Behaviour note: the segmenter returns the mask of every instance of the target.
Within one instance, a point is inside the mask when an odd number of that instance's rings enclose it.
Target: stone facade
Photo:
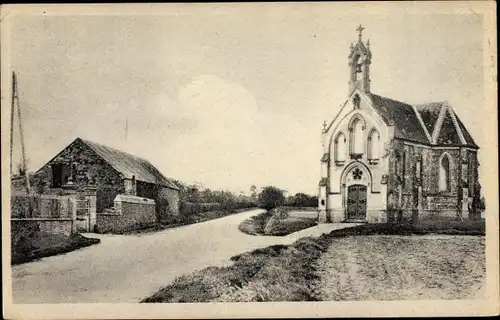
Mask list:
[[[77,140],[62,151],[35,173],[33,189],[38,193],[46,194],[50,193],[57,194],[66,193],[68,189],[84,192],[85,188],[90,185],[95,186],[97,195],[97,212],[103,212],[105,209],[113,206],[113,199],[117,194],[124,193],[125,189],[123,181],[123,175],[118,172],[109,164],[84,144],[82,140]],[[61,184],[55,184],[53,165],[59,165],[63,167],[63,171]]]
[[[329,125],[325,122],[322,134],[323,155],[321,159],[321,178],[319,184],[318,210],[320,222],[342,222],[347,221],[384,222],[396,219],[410,220],[417,218],[441,216],[467,218],[474,209],[477,199],[476,192],[479,188],[477,155],[478,147],[454,111],[446,102],[411,105],[371,93],[369,73],[372,55],[369,45],[363,42],[360,35],[357,45],[351,47],[349,58],[350,72],[348,98],[337,115]]]

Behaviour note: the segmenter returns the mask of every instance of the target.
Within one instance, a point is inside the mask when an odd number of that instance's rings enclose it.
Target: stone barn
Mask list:
[[[116,149],[83,139],[77,138],[35,173],[33,179],[33,188],[35,192],[43,194],[48,193],[61,193],[65,190],[85,190],[90,187],[96,191],[96,210],[98,214],[114,207],[114,201],[117,195],[134,196],[155,200],[157,220],[161,220],[170,215],[177,215],[179,211],[179,187],[171,180],[162,175],[160,171],[147,160]]]
[[[476,213],[475,207],[479,200],[478,162],[477,153],[479,148],[454,110],[447,102],[436,102],[413,105],[374,94],[371,89],[370,70],[372,54],[369,44],[362,41],[360,26],[357,44],[351,46],[348,58],[350,71],[348,97],[338,114],[329,124],[325,122],[322,134],[323,155],[321,159],[321,178],[319,184],[318,210],[320,222],[385,222],[393,218],[393,213],[400,219],[410,219],[435,216],[460,217],[465,218],[471,213]]]

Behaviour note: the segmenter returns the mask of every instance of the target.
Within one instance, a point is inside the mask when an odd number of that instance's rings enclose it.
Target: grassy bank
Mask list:
[[[234,256],[232,265],[224,267],[210,267],[180,278],[141,302],[229,302],[284,301],[348,300],[365,291],[371,294],[368,298],[383,299],[402,292],[401,297],[435,297],[438,292],[447,292],[444,297],[453,297],[453,292],[463,296],[469,288],[473,291],[484,277],[484,237],[478,237],[434,237],[418,237],[423,234],[484,235],[484,222],[449,222],[436,225],[424,224],[418,228],[385,224],[364,225],[349,229],[337,230],[317,238],[303,238],[288,246],[281,245],[273,246]],[[401,270],[406,270],[402,277]],[[451,271],[463,268],[458,272]],[[389,237],[384,235],[397,235]]]
[[[315,276],[315,270],[311,262],[319,258],[322,253],[328,248],[324,238],[317,239],[305,238],[290,246],[278,245],[256,250],[232,257],[233,265],[226,267],[211,267],[177,279],[170,285],[141,302],[218,302],[243,301],[313,301],[311,283]]]
[[[159,222],[154,222],[146,224],[142,224],[138,225],[134,230],[118,233],[119,234],[141,234],[155,232],[177,227],[211,220],[220,218],[239,213],[256,209],[257,208],[241,208],[243,209],[221,210],[217,210],[205,212],[186,214],[180,214],[179,216],[171,217],[169,221]]]
[[[55,234],[41,233],[33,238],[26,238],[16,242],[12,247],[11,264],[14,265],[33,261],[41,258],[70,252],[85,247],[99,243],[99,239],[85,237],[79,234],[75,234],[71,236],[67,236]]]
[[[279,207],[281,208],[276,208],[269,211],[252,217],[242,222],[238,227],[240,231],[252,235],[284,236],[316,225],[317,223],[316,218],[307,217],[291,216],[288,214],[290,211],[297,210],[296,208],[288,207]]]

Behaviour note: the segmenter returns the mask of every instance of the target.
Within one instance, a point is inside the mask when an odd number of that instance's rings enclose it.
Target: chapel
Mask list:
[[[369,40],[365,43],[362,38],[362,25],[357,28],[358,36],[356,44],[352,44],[348,55],[349,69],[348,96],[338,113],[331,122],[323,124],[322,137],[323,154],[321,158],[321,178],[319,184],[318,207],[320,223],[331,222],[359,222],[378,223],[419,218],[445,217],[472,218],[479,200],[478,162],[477,153],[479,148],[464,125],[447,101],[418,104],[409,104],[375,94],[371,91],[370,68],[372,57]]]

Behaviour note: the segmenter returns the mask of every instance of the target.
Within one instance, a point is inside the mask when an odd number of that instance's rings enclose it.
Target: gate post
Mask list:
[[[69,195],[69,197],[71,204],[71,210],[72,228],[72,234],[78,233],[77,232],[77,194],[75,193],[73,193]]]
[[[88,209],[89,220],[88,229],[89,232],[93,232],[96,224],[96,187],[94,186],[87,186],[85,190],[85,200],[87,201]]]

